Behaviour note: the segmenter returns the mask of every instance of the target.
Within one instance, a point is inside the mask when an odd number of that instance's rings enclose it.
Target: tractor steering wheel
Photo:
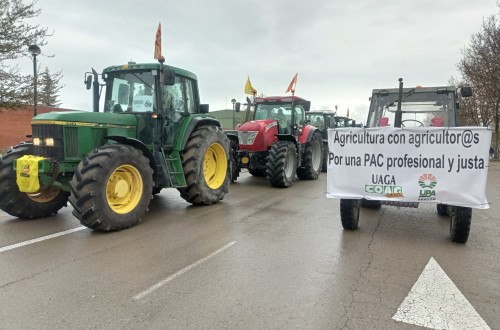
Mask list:
[[[407,122],[415,122],[421,125],[419,126],[415,126],[418,127],[423,127],[424,125],[421,121],[414,119],[405,119],[407,120],[402,120],[401,123],[401,127],[407,127],[402,123]]]

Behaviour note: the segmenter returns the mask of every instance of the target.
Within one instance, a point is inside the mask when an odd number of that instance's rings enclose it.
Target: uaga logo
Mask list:
[[[431,201],[436,199],[436,193],[434,189],[437,184],[437,181],[435,176],[429,173],[428,173],[421,175],[419,178],[418,185],[419,183],[421,190],[420,188],[419,196],[418,200],[423,201]]]

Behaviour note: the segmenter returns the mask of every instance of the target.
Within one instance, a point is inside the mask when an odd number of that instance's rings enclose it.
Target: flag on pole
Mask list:
[[[294,93],[295,91],[296,84],[297,82],[298,73],[296,73],[287,89],[285,93],[291,92]]]
[[[349,108],[348,106],[347,113],[347,117],[349,117]]]
[[[257,92],[256,88],[255,90],[251,83],[249,78],[248,76],[245,86],[245,94],[254,95],[257,93]]]
[[[159,59],[162,57],[161,44],[161,23],[159,23],[158,28],[156,33],[155,44],[154,55],[154,59]]]

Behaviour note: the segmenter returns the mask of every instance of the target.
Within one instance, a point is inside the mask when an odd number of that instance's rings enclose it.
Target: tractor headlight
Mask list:
[[[248,135],[247,142],[247,144],[251,145],[254,144],[255,139],[258,133],[259,132],[252,132],[252,133]]]
[[[53,147],[54,145],[54,139],[52,138],[46,138],[45,140],[45,144],[46,146],[50,146]]]
[[[42,138],[36,137],[34,138],[33,139],[33,145],[38,146],[44,146],[53,147],[54,145],[54,138]]]
[[[239,133],[238,131],[239,143],[242,145],[251,145],[254,143],[255,139],[259,132],[257,131],[248,131],[250,132],[244,131],[240,131]]]

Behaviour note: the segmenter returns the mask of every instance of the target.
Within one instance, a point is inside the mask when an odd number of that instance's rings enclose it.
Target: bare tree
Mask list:
[[[35,9],[36,1],[26,4],[21,0],[0,0],[0,106],[9,106],[29,103],[30,90],[32,87],[32,81],[29,75],[24,75],[20,73],[17,65],[11,63],[15,60],[24,56],[28,56],[28,45],[35,44],[42,46],[46,45],[46,37],[51,35],[47,33],[47,29],[36,25],[29,24],[28,21],[40,14],[40,9]]]
[[[458,65],[458,68],[466,81],[470,82],[474,86],[476,97],[469,102],[473,103],[472,107],[477,111],[471,111],[480,117],[480,123],[486,126],[493,127],[495,132],[494,137],[495,158],[498,158],[499,137],[500,123],[500,24],[497,16],[491,15],[484,20],[480,31],[472,36],[468,46],[462,50],[463,57]]]

